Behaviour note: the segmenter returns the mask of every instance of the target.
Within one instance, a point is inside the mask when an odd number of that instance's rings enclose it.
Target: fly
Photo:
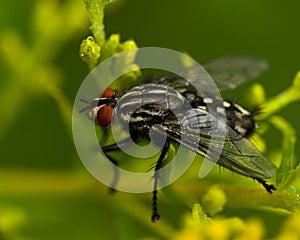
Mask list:
[[[157,132],[166,135],[166,140],[155,166],[154,182],[152,202],[152,222],[157,222],[161,219],[158,212],[157,191],[160,170],[165,164],[171,143],[176,142],[193,151],[228,169],[241,175],[255,179],[270,193],[276,189],[274,185],[268,184],[265,180],[276,175],[277,169],[274,164],[264,157],[247,138],[254,131],[255,125],[252,112],[248,111],[232,101],[221,99],[215,96],[209,96],[202,97],[190,83],[176,74],[170,74],[154,80],[149,80],[147,84],[135,87],[121,96],[117,96],[115,90],[110,88],[105,89],[101,96],[89,102],[87,107],[83,108],[80,112],[89,111],[90,117],[95,119],[97,124],[105,128],[110,127],[114,115],[118,115],[124,124],[129,124],[130,137],[135,141],[145,138],[149,138],[149,131],[154,124]],[[220,90],[232,89],[243,83],[260,75],[266,68],[266,63],[253,57],[231,57],[220,58],[202,65],[211,76]],[[208,150],[211,143],[211,131],[217,126],[218,118],[208,111],[208,106],[214,107],[216,102],[223,104],[223,108],[216,107],[217,112],[223,109],[226,121],[226,133],[224,142],[213,141],[213,149],[221,153],[218,162],[210,156]],[[183,118],[179,121],[171,110],[156,102],[165,103],[173,108],[180,107],[186,99],[193,108],[184,113]],[[126,139],[122,142],[102,147],[103,153],[120,150],[118,144],[128,145]],[[156,103],[140,104],[146,99],[154,99]],[[199,81],[202,79],[197,76],[193,77]],[[192,67],[184,71],[192,71]],[[138,102],[140,107],[136,108]],[[115,160],[110,160],[115,164]]]

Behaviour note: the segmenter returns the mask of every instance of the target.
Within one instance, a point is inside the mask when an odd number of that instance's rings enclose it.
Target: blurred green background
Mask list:
[[[260,186],[248,179],[228,173],[221,174],[217,173],[203,180],[197,179],[197,170],[200,166],[195,166],[194,176],[178,182],[161,194],[160,208],[163,218],[161,223],[154,225],[150,222],[151,206],[151,194],[137,194],[117,193],[111,196],[105,186],[93,179],[84,167],[78,157],[72,140],[70,110],[78,89],[88,72],[86,65],[82,62],[78,54],[81,41],[90,34],[88,17],[82,0],[60,0],[19,1],[2,1],[0,11],[0,185],[0,239],[163,239],[167,239],[175,232],[183,227],[183,216],[191,212],[192,203],[199,201],[203,192],[213,183],[242,186],[245,182],[255,189],[263,191]],[[164,47],[187,52],[195,59],[201,62],[225,55],[251,55],[265,59],[270,65],[269,70],[258,80],[263,85],[268,97],[277,94],[290,86],[293,78],[300,67],[300,14],[300,1],[254,0],[243,1],[233,0],[191,1],[166,0],[162,1],[130,0],[121,0],[108,6],[106,10],[105,25],[107,36],[113,33],[120,33],[122,41],[133,38],[139,47],[149,46]],[[244,219],[255,217],[262,219],[266,229],[266,236],[271,237],[277,234],[286,215],[250,208],[243,209],[230,203],[223,215],[240,217]],[[281,113],[295,128],[299,133],[300,125],[299,102],[289,106]],[[247,104],[243,98],[250,83],[226,95],[235,99],[240,98],[240,102]],[[277,131],[268,137],[270,150],[278,148],[281,138]],[[300,150],[296,150],[297,158]]]

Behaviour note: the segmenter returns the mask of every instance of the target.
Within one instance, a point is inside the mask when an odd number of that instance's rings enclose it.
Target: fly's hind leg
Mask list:
[[[276,190],[276,189],[275,185],[271,184],[269,184],[264,180],[255,178],[257,179],[254,180],[256,180],[263,185],[264,189],[265,188],[267,192],[271,193]]]
[[[152,203],[152,213],[151,220],[154,224],[155,223],[160,221],[160,216],[158,212],[158,190],[157,192],[158,184],[158,180],[160,176],[160,171],[164,164],[165,159],[170,146],[170,142],[167,140],[164,145],[162,151],[158,160],[156,163],[155,168],[155,172],[153,176],[154,182],[153,192]]]

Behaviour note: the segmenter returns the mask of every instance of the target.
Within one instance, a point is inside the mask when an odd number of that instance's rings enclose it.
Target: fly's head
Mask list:
[[[116,104],[116,96],[115,92],[116,91],[111,88],[106,88],[102,93],[99,98],[95,98],[95,99],[89,102],[89,101],[82,100],[83,102],[88,103],[88,106],[80,110],[80,112],[84,112],[88,110],[89,110],[89,116],[91,119],[95,119],[96,123],[102,127],[106,128],[110,126],[112,122],[114,114],[114,108]]]

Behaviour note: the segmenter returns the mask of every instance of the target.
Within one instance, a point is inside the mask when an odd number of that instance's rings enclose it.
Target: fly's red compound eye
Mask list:
[[[113,108],[111,106],[107,105],[100,108],[97,113],[97,121],[99,125],[105,128],[109,127],[112,121],[113,113]]]
[[[102,94],[101,94],[100,98],[109,98],[115,95],[115,91],[111,88],[106,88]]]
[[[97,123],[101,126],[106,128],[109,127],[112,121],[113,113],[113,107],[109,105],[104,105],[98,110],[97,115]],[[115,91],[111,88],[106,88],[101,95],[100,98],[107,98],[107,99],[111,98],[115,95]]]

